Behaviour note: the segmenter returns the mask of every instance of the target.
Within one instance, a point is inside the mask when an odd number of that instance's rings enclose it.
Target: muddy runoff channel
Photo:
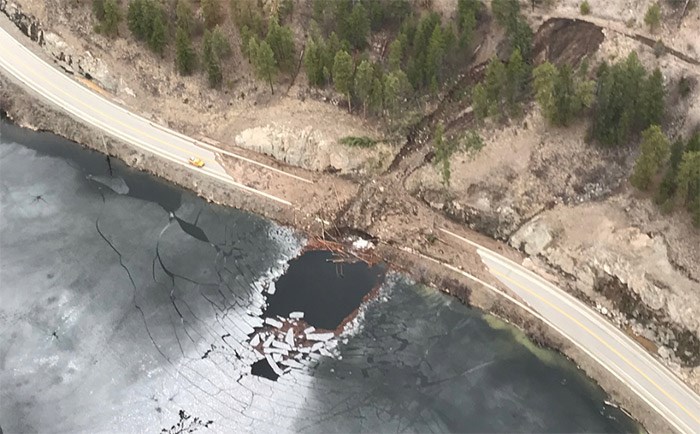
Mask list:
[[[338,261],[338,254],[317,249],[298,232],[248,213],[207,203],[194,195],[55,136],[0,123],[0,344],[3,362],[0,366],[0,425],[4,432],[147,431],[183,432],[193,430],[224,432],[334,431],[577,432],[630,432],[640,428],[621,411],[606,404],[606,394],[560,354],[534,346],[521,332],[442,293],[420,285],[380,263]]]

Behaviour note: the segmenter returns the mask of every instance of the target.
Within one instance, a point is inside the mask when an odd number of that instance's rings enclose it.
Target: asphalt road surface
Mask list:
[[[289,201],[249,187],[233,179],[217,161],[217,154],[225,154],[302,181],[309,181],[283,171],[214,147],[170,130],[132,113],[120,106],[93,92],[42,60],[4,30],[0,28],[0,68],[48,101],[68,112],[72,115],[112,136],[181,166],[186,170],[200,171],[220,181],[255,195],[289,206]],[[202,159],[205,163],[204,167],[198,168],[187,163],[190,156]]]
[[[496,253],[443,228],[444,233],[473,246],[490,272],[554,328],[597,361],[628,386],[678,430],[685,433],[700,433],[700,398],[689,387],[652,357],[647,351],[603,317],[580,301],[526,269]]]

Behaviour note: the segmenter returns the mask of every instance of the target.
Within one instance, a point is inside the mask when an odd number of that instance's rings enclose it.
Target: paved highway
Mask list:
[[[215,147],[180,134],[134,114],[83,86],[45,62],[16,40],[4,30],[0,28],[0,68],[48,101],[68,112],[75,117],[96,127],[107,134],[131,144],[143,150],[180,165],[186,170],[199,171],[213,178],[251,194],[258,195],[287,206],[292,205],[289,201],[252,188],[235,181],[217,161],[217,154],[225,154],[262,167],[267,170],[305,182],[311,181]],[[204,168],[196,168],[188,163],[189,157],[200,157],[205,163]]]
[[[457,240],[475,247],[482,260],[492,274],[521,299],[546,322],[570,340],[627,385],[680,432],[700,434],[700,397],[638,344],[599,314],[577,299],[521,266],[488,249],[446,229],[440,230]]]
[[[587,306],[522,267],[483,247],[443,228],[445,233],[476,248],[483,261],[493,275],[526,303],[524,307],[560,332],[626,384],[680,432],[700,434],[700,398],[635,342]],[[303,182],[311,181],[192,139],[146,120],[92,92],[41,60],[0,28],[0,68],[47,100],[106,133],[182,166],[185,170],[198,170],[222,182],[285,205],[292,205],[287,201],[236,182],[228,175],[217,161],[216,154],[225,154]],[[197,169],[187,163],[189,156],[198,156],[206,162],[205,168]],[[479,282],[521,306],[520,302],[487,283]],[[442,264],[475,280],[476,278],[448,264]]]

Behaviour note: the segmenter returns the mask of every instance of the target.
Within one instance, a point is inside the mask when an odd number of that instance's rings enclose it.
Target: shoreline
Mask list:
[[[324,229],[324,223],[319,223],[316,216],[304,213],[297,209],[288,208],[238,192],[204,175],[185,173],[173,164],[138,150],[128,144],[104,135],[43,101],[4,75],[0,73],[0,110],[7,114],[9,121],[21,127],[52,133],[77,143],[84,147],[119,159],[129,166],[158,177],[195,193],[208,201],[254,213],[309,235],[315,235]],[[412,247],[381,240],[374,252],[390,265],[412,277],[417,281],[456,297],[463,303],[494,315],[519,328],[535,343],[559,352],[572,361],[609,394],[612,400],[650,432],[668,432],[673,431],[668,423],[624,384],[598,363],[553,329],[523,309],[500,297],[490,290],[467,279],[459,273],[446,269],[434,255],[425,255],[437,262],[433,263],[407,251],[415,251]],[[347,227],[364,232],[362,228]],[[333,221],[341,216],[335,215]]]

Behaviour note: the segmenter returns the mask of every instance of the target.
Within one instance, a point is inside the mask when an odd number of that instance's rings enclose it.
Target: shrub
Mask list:
[[[661,12],[659,3],[655,3],[649,7],[645,15],[644,19],[645,23],[649,26],[652,31],[655,31],[658,27],[660,23],[661,19]]]
[[[351,147],[368,148],[372,147],[377,144],[377,141],[368,137],[364,136],[347,136],[339,139],[339,143]]]
[[[587,0],[584,0],[580,5],[580,12],[582,15],[586,15],[590,14],[591,10],[590,4],[589,4]]]

